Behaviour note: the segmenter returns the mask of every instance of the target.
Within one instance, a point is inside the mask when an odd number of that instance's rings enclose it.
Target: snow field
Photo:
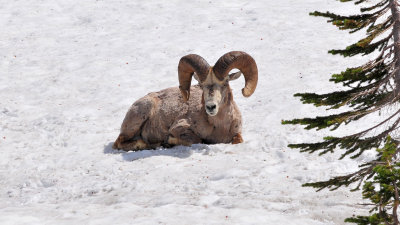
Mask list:
[[[302,188],[301,184],[328,178],[356,170],[356,163],[347,159],[338,162],[338,154],[320,156],[304,154],[286,147],[288,143],[319,140],[325,133],[305,131],[300,127],[280,125],[281,119],[313,115],[324,110],[302,104],[293,97],[294,93],[306,91],[324,92],[338,88],[327,82],[332,71],[338,72],[359,59],[346,60],[326,53],[330,48],[343,48],[348,36],[325,23],[324,19],[310,17],[307,13],[316,10],[350,10],[351,4],[341,4],[331,0],[234,1],[75,1],[7,1],[0,6],[0,123],[0,224],[259,224],[343,224],[344,218],[366,210],[353,204],[361,202],[360,193],[352,193],[345,189],[334,192],[323,191],[316,193],[311,188]],[[239,145],[199,145],[128,153],[113,151],[111,146],[119,131],[119,127],[130,105],[146,93],[177,85],[177,64],[181,56],[192,53],[200,54],[212,65],[222,54],[232,50],[246,51],[255,58],[259,69],[259,85],[254,95],[247,99],[240,92],[245,80],[233,81],[234,98],[243,113],[243,135],[245,142]],[[358,37],[349,36],[349,44]]]

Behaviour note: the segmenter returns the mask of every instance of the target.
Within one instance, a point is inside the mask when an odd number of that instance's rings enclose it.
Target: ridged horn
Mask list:
[[[181,58],[179,62],[178,69],[179,82],[180,86],[179,85],[180,90],[185,102],[189,99],[190,95],[190,89],[192,77],[194,72],[198,75],[200,81],[204,81],[206,79],[210,69],[210,66],[205,59],[198,55],[194,54],[190,54]]]
[[[243,96],[247,97],[251,96],[254,92],[256,88],[258,80],[258,71],[256,63],[254,59],[248,54],[244,52],[240,51],[233,51],[227,53],[220,57],[214,66],[213,71],[217,78],[222,81],[229,73],[233,69],[239,69],[243,73],[245,80],[245,86],[242,90]]]

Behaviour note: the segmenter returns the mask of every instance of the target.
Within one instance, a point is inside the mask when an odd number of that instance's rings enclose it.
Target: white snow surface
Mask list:
[[[313,10],[344,12],[352,12],[354,5],[330,0],[252,0],[207,1],[151,0],[122,1],[110,0],[61,1],[45,0],[15,0],[0,2],[0,174],[0,224],[254,224],[344,224],[343,220],[351,215],[367,213],[367,209],[356,204],[362,203],[361,193],[342,188],[334,192],[322,191],[301,187],[303,183],[321,180],[355,171],[358,163],[371,157],[366,154],[356,161],[348,159],[338,160],[340,152],[321,156],[287,148],[287,144],[318,140],[328,132],[305,131],[301,126],[282,126],[280,120],[325,114],[325,110],[302,104],[292,94],[305,91],[322,93],[340,88],[328,82],[331,73],[341,71],[353,63],[362,64],[360,58],[345,59],[327,54],[327,49],[342,48],[356,40],[360,36],[347,34],[326,23],[326,19],[312,17],[307,14]],[[259,69],[259,84],[253,96],[244,99],[240,91],[244,84],[244,79],[232,82],[234,97],[243,115],[243,135],[245,142],[238,145],[229,144],[182,146],[172,148],[131,152],[113,151],[111,146],[116,137],[125,114],[132,103],[147,93],[178,85],[177,66],[179,59],[186,54],[195,53],[202,56],[212,65],[222,54],[233,50],[246,51],[255,58]],[[344,127],[340,132],[350,132],[360,128],[360,124],[350,128]]]

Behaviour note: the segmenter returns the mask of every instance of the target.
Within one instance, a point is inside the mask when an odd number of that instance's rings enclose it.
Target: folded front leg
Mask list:
[[[173,145],[182,145],[189,146],[196,143],[201,143],[201,138],[198,137],[191,129],[191,127],[187,119],[181,119],[176,122],[170,127],[169,131],[170,135],[168,138],[168,144]]]

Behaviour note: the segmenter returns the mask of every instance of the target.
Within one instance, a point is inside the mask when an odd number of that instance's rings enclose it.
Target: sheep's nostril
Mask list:
[[[209,110],[207,111],[214,111],[216,109],[216,105],[208,105],[205,107]]]

